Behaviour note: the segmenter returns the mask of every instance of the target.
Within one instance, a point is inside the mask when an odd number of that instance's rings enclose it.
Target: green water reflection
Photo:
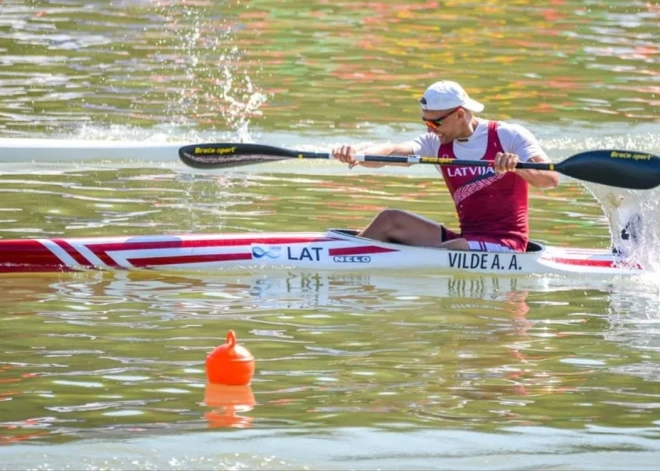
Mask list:
[[[440,78],[454,78],[487,105],[485,116],[558,124],[635,123],[658,119],[655,81],[658,75],[657,7],[648,2],[613,1],[600,3],[573,0],[541,5],[531,1],[500,2],[414,1],[405,3],[266,1],[243,3],[66,2],[34,1],[27,8],[21,1],[3,1],[0,25],[0,86],[0,128],[9,133],[42,131],[64,134],[85,125],[179,126],[222,131],[243,129],[252,118],[252,125],[264,130],[358,134],[378,123],[406,127],[419,120],[415,102],[425,86]]]
[[[658,349],[640,348],[608,337],[633,331],[611,323],[612,316],[632,314],[624,309],[617,312],[616,301],[625,298],[628,285],[605,291],[574,281],[527,279],[463,279],[427,276],[411,280],[393,275],[256,274],[195,276],[118,273],[67,275],[14,276],[2,279],[3,347],[1,372],[3,409],[0,437],[6,442],[28,439],[67,441],[113,431],[124,435],[174,428],[189,430],[231,426],[263,428],[280,427],[330,428],[353,426],[381,428],[457,428],[487,432],[518,424],[580,429],[590,425],[602,427],[652,427],[659,418],[651,404],[657,397],[653,378],[657,378]],[[257,358],[258,371],[250,390],[215,393],[204,391],[203,359],[206,352],[223,341],[224,333],[231,327]]]

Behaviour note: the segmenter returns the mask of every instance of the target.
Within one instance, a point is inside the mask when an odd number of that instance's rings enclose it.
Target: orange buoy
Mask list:
[[[217,347],[207,355],[206,362],[206,372],[208,381],[213,384],[234,385],[246,385],[250,383],[254,372],[255,366],[254,358],[250,352],[244,347],[236,343],[236,336],[231,329],[226,336],[226,343]]]

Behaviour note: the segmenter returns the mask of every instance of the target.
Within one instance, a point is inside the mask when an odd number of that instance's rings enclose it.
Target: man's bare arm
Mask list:
[[[557,187],[559,183],[559,175],[556,171],[551,171],[527,169],[519,169],[514,171],[531,185],[537,188],[544,189],[548,189]],[[534,156],[527,161],[532,162],[550,163],[550,160],[543,156]]]

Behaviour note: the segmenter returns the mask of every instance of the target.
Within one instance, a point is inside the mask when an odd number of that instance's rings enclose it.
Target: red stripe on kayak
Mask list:
[[[59,246],[62,249],[78,263],[79,265],[90,268],[93,267],[93,264],[67,241],[63,239],[52,239],[52,242]]]
[[[332,238],[320,238],[314,237],[302,238],[278,237],[256,238],[226,239],[211,239],[189,240],[184,239],[160,241],[143,241],[137,240],[133,242],[129,239],[119,242],[110,242],[102,243],[88,242],[85,245],[96,254],[103,251],[110,252],[114,251],[137,250],[165,249],[172,248],[191,248],[214,247],[248,246],[251,244],[284,244],[305,243],[324,242],[338,239]]]
[[[596,267],[611,268],[615,266],[614,260],[590,260],[587,258],[549,258],[548,260],[555,263],[560,263],[563,265],[572,265],[582,267]]]
[[[201,255],[179,256],[169,256],[145,258],[129,259],[127,260],[135,267],[147,268],[149,267],[171,265],[191,264],[200,263],[223,262],[241,260],[252,260],[252,253],[235,253],[233,254],[215,254]]]
[[[610,260],[604,260],[582,259],[560,258],[549,258],[548,260],[552,262],[567,265],[579,266],[602,267],[609,268],[615,266],[614,261]]]
[[[106,266],[116,268],[120,268],[121,266],[106,252],[108,251],[103,250],[96,245],[89,244],[84,246],[89,250],[103,262]]]
[[[73,271],[39,241],[31,239],[24,240],[0,241],[0,272],[34,272]]]
[[[341,248],[329,249],[329,256],[341,256],[360,255],[364,255],[382,253],[397,252],[400,250],[380,247],[378,246],[362,246],[358,247],[353,247]]]
[[[561,258],[548,258],[547,260],[555,263],[567,265],[609,268],[618,268],[637,269],[641,270],[642,266],[638,264],[633,265],[627,264],[623,261],[605,260],[581,259]]]

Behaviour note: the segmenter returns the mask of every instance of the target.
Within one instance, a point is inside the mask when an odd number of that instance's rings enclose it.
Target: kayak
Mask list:
[[[0,272],[59,272],[93,270],[181,270],[215,272],[240,269],[268,269],[291,270],[299,269],[323,271],[420,270],[454,274],[524,275],[541,274],[604,276],[623,276],[643,273],[643,268],[619,258],[607,250],[554,247],[531,241],[526,253],[500,253],[480,251],[466,251],[408,246],[371,240],[357,236],[355,230],[331,229],[325,232],[226,234],[150,235],[139,236],[0,240]]]

